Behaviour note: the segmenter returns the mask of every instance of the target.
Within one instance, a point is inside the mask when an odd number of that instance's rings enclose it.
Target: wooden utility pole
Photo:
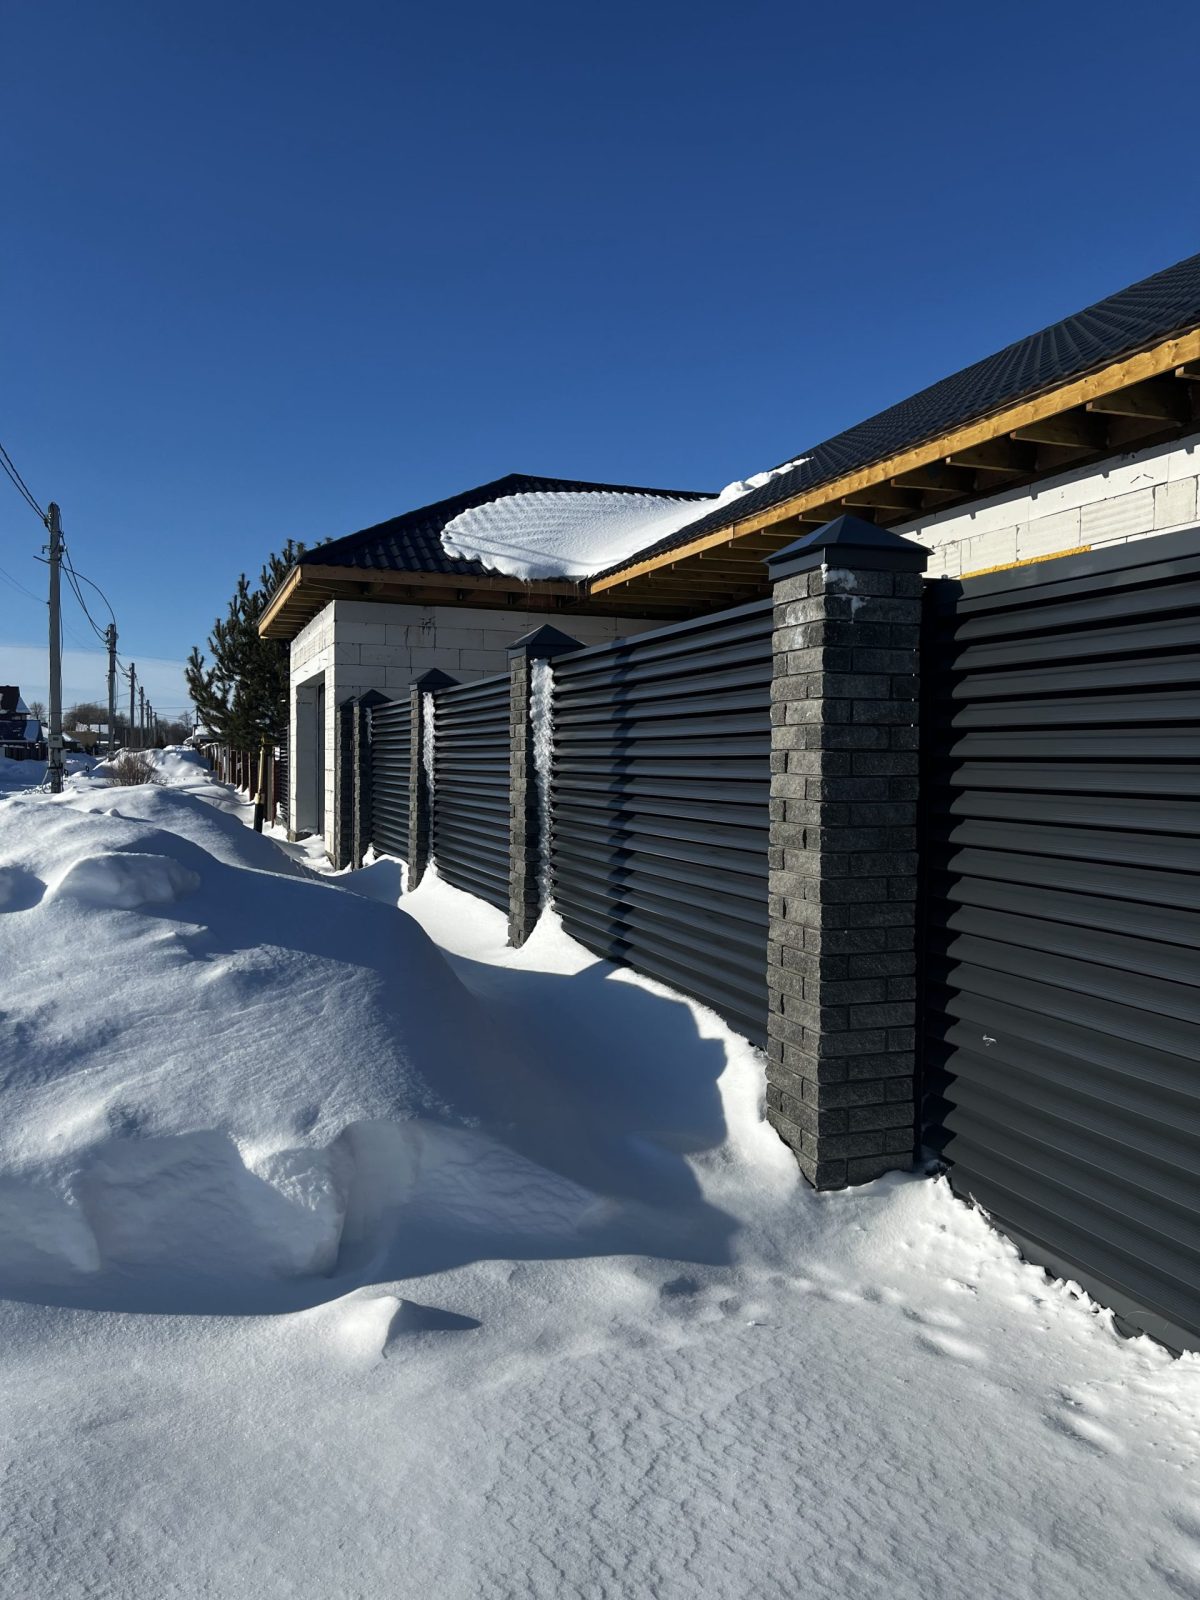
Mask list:
[[[117,631],[115,623],[110,623],[106,630],[106,643],[108,651],[108,670],[107,679],[108,701],[107,711],[108,727],[108,741],[107,756],[112,757],[115,739],[117,655]]]
[[[50,724],[48,744],[48,773],[50,792],[56,794],[63,791],[64,769],[62,725],[62,651],[60,577],[62,542],[59,506],[52,502],[48,507],[49,545],[49,674]]]

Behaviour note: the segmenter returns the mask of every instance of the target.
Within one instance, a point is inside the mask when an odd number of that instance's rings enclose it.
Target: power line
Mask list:
[[[0,443],[0,466],[26,502],[45,526],[48,520],[47,516],[28,487],[2,443]]]
[[[34,594],[3,568],[0,566],[0,576],[7,580],[17,590],[38,604],[44,606],[47,602],[43,598]]]

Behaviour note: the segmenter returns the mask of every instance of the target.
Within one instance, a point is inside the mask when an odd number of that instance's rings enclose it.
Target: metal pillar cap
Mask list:
[[[929,554],[923,546],[894,532],[850,515],[843,515],[764,558],[773,582],[826,565],[843,565],[849,569],[912,572],[924,572]]]
[[[580,642],[551,625],[545,624],[518,639],[507,647],[507,654],[511,657],[515,655],[523,655],[530,659],[545,659],[582,648]]]

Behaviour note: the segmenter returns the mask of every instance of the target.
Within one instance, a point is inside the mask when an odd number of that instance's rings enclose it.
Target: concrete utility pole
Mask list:
[[[48,745],[48,774],[50,790],[53,794],[62,793],[64,776],[62,713],[60,571],[62,552],[62,543],[59,506],[52,502],[48,507],[50,581],[49,586],[49,669],[50,727]]]
[[[108,701],[107,712],[108,744],[107,755],[111,758],[115,739],[117,652],[117,631],[115,623],[110,623],[106,630],[106,643],[108,651],[108,672],[107,679]]]
[[[138,748],[145,748],[146,741],[145,694],[144,687],[139,685],[138,693],[139,697],[139,727]]]
[[[136,670],[135,663],[131,663],[128,669],[129,687],[130,691],[128,739],[130,749],[134,743],[135,718]]]

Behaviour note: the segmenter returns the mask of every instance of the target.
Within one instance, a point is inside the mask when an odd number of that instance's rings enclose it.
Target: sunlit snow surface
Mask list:
[[[560,491],[527,492],[506,496],[460,513],[442,530],[441,543],[449,556],[480,561],[491,570],[523,579],[586,578],[628,560],[632,556],[798,465],[802,457],[781,466],[728,485],[720,494],[699,501],[615,491],[564,492]]]
[[[0,802],[0,957],[6,985],[0,1025],[0,1412],[4,1420],[1,1594],[7,1597],[353,1597],[694,1597],[698,1600],[1076,1600],[1079,1595],[1200,1595],[1200,1361],[1116,1337],[1106,1315],[1032,1267],[938,1181],[898,1177],[839,1194],[814,1196],[761,1116],[762,1060],[706,1010],[590,957],[547,917],[524,950],[506,948],[504,917],[430,876],[408,897],[396,862],[330,877],[307,870],[315,854],[253,835],[237,799],[184,754],[164,757],[167,787],[113,790],[77,777],[64,797],[17,795]]]

